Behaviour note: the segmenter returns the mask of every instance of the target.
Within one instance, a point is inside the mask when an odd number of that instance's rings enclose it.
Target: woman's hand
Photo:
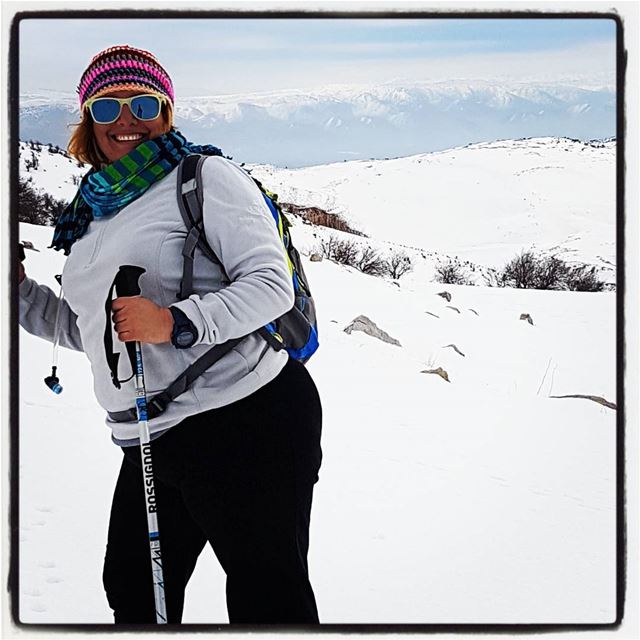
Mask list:
[[[114,299],[112,303],[113,319],[118,337],[122,342],[135,341],[154,344],[170,342],[173,325],[173,316],[168,308],[160,307],[150,300],[140,296],[133,297],[121,297]]]

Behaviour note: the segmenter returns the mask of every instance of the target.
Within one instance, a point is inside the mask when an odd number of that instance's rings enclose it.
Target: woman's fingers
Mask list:
[[[140,296],[115,298],[112,303],[112,317],[118,337],[121,341],[137,341],[149,343],[161,343],[170,341],[173,324],[173,317],[168,309],[159,306],[152,301]]]

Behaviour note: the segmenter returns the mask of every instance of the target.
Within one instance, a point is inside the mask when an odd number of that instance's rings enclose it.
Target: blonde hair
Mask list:
[[[95,169],[99,171],[104,164],[109,164],[109,162],[99,148],[93,132],[93,121],[88,109],[83,109],[81,122],[71,125],[76,127],[71,136],[67,148],[68,153],[75,159],[80,162],[89,164]],[[163,134],[171,130],[173,126],[173,107],[169,101],[165,101],[162,106],[161,115],[165,124]]]

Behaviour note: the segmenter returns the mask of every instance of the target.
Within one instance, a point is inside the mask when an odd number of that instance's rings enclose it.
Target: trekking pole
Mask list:
[[[166,624],[167,620],[159,529],[157,518],[157,508],[147,412],[147,403],[141,347],[140,342],[135,340],[135,370],[136,406],[139,428],[139,434],[148,528],[156,614],[156,623],[161,624]],[[129,265],[125,265],[120,267],[116,280],[116,290],[117,296],[135,296],[141,294],[138,279],[145,270],[139,267]],[[126,343],[128,352],[133,345],[130,341]]]

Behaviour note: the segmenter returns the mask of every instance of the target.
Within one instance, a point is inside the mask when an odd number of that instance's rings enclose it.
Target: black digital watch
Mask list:
[[[175,348],[180,349],[190,348],[196,341],[198,336],[196,327],[180,309],[171,305],[169,309],[173,317],[174,324],[171,336],[171,342]]]

